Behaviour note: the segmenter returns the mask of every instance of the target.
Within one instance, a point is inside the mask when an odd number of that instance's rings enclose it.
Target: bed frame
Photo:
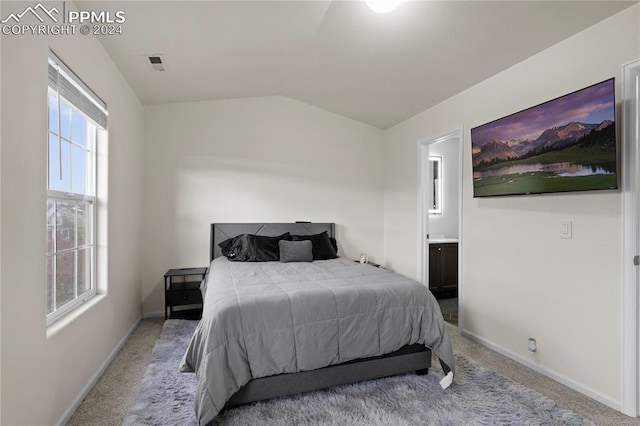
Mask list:
[[[414,371],[418,374],[427,374],[431,363],[431,350],[415,343],[402,348],[395,352],[380,356],[364,358],[309,371],[276,375],[252,380],[235,393],[226,404],[225,408],[263,400],[352,383],[405,373]],[[335,223],[326,223],[295,222],[297,223],[223,223],[211,224],[211,236],[210,259],[212,260],[222,255],[218,244],[227,239],[244,233],[269,236],[276,236],[286,232],[296,235],[310,235],[327,231],[330,237],[335,238]]]

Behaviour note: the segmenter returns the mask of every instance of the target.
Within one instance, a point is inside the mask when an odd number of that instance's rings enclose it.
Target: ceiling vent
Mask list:
[[[154,71],[165,71],[165,61],[163,55],[159,54],[149,54],[151,55],[146,55],[151,66]]]

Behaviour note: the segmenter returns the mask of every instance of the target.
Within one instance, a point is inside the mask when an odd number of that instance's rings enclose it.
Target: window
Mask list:
[[[50,323],[96,294],[96,227],[97,159],[96,150],[100,132],[105,132],[107,113],[104,103],[51,52],[49,57],[48,100],[48,127],[47,138],[48,156],[46,224],[47,258],[47,323]]]

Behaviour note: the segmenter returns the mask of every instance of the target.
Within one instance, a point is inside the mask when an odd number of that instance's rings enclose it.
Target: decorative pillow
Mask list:
[[[223,255],[232,261],[245,262],[256,262],[275,261],[279,260],[279,249],[278,242],[283,239],[288,239],[290,236],[289,232],[278,236],[273,237],[250,234],[242,234],[219,243]]]
[[[280,262],[286,263],[287,262],[313,262],[313,244],[310,240],[302,241],[295,241],[279,240]]]
[[[324,260],[337,258],[337,252],[330,240],[326,231],[319,234],[309,235],[291,235],[291,241],[305,241],[307,240],[311,241],[313,245],[312,250],[314,260]]]
[[[337,256],[338,251],[337,240],[335,238],[331,237],[329,237],[330,242],[336,253]]]
[[[238,237],[239,236],[236,236],[223,241],[217,245],[221,248],[221,250],[222,254],[226,257],[230,257],[230,254],[233,258],[234,255],[231,255],[231,250],[232,247],[234,242]]]

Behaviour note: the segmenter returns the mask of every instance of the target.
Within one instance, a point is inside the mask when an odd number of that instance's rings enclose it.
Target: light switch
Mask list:
[[[572,222],[570,221],[565,221],[561,222],[561,233],[560,237],[564,239],[572,239]]]

